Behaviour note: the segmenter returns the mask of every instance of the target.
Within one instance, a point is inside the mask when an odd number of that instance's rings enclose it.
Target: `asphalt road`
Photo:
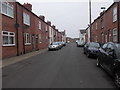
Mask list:
[[[99,68],[96,67],[96,60],[94,59],[88,59],[83,53],[83,52],[82,48],[78,48],[75,43],[71,43],[73,44],[69,44],[65,47],[58,51],[48,51],[39,55],[33,57],[29,59],[27,59],[21,62],[3,68],[3,76],[2,74],[3,80],[3,88],[115,88],[114,82],[113,81],[109,75],[103,70]]]

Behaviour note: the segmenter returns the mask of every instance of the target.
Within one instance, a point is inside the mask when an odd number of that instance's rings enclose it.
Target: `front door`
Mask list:
[[[34,35],[32,35],[32,48],[34,51],[35,46],[34,48],[34,41],[35,43],[34,39]]]

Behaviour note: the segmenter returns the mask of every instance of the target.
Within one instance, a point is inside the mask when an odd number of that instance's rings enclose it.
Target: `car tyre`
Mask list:
[[[115,81],[115,83],[119,89],[120,87],[120,71],[116,71],[118,72],[115,72],[115,79],[114,77]]]

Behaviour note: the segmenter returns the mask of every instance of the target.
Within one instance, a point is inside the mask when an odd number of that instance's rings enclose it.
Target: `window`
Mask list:
[[[98,42],[98,36],[96,34],[94,37],[94,41],[97,42]]]
[[[101,33],[102,43],[104,43],[104,33]]]
[[[46,33],[48,30],[48,26],[46,24]]]
[[[14,17],[13,13],[14,9],[13,11],[13,5],[4,0],[4,1],[0,3],[2,3],[0,7],[1,7],[1,13],[8,16],[13,18]]]
[[[2,35],[3,46],[10,46],[15,45],[15,33],[14,32],[10,32],[4,31],[3,30]]]
[[[109,32],[109,42],[111,42],[111,29]]]
[[[42,26],[40,20],[39,22],[39,27],[40,31]]]
[[[105,41],[106,43],[108,41],[107,37],[108,38],[106,33],[105,37]]]
[[[114,7],[113,10],[113,22],[117,21],[117,7]]]
[[[39,36],[40,43],[42,43],[42,35],[40,33]]]
[[[101,21],[101,28],[104,28],[104,20],[102,16]]]
[[[117,42],[117,29],[113,29],[113,42]]]
[[[23,12],[23,17],[24,21],[23,19],[24,24],[28,25],[29,27],[30,25],[30,17],[27,13]]]
[[[31,44],[31,35],[29,33],[25,33],[25,45],[27,45]]]

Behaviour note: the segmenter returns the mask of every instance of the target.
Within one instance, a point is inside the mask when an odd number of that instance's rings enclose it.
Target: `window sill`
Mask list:
[[[25,43],[26,46],[31,45],[31,43]]]
[[[2,12],[1,11],[2,15],[4,15],[12,19],[14,19],[14,16],[11,16]]]
[[[15,44],[8,44],[6,45],[1,45],[4,47],[15,46]]]

